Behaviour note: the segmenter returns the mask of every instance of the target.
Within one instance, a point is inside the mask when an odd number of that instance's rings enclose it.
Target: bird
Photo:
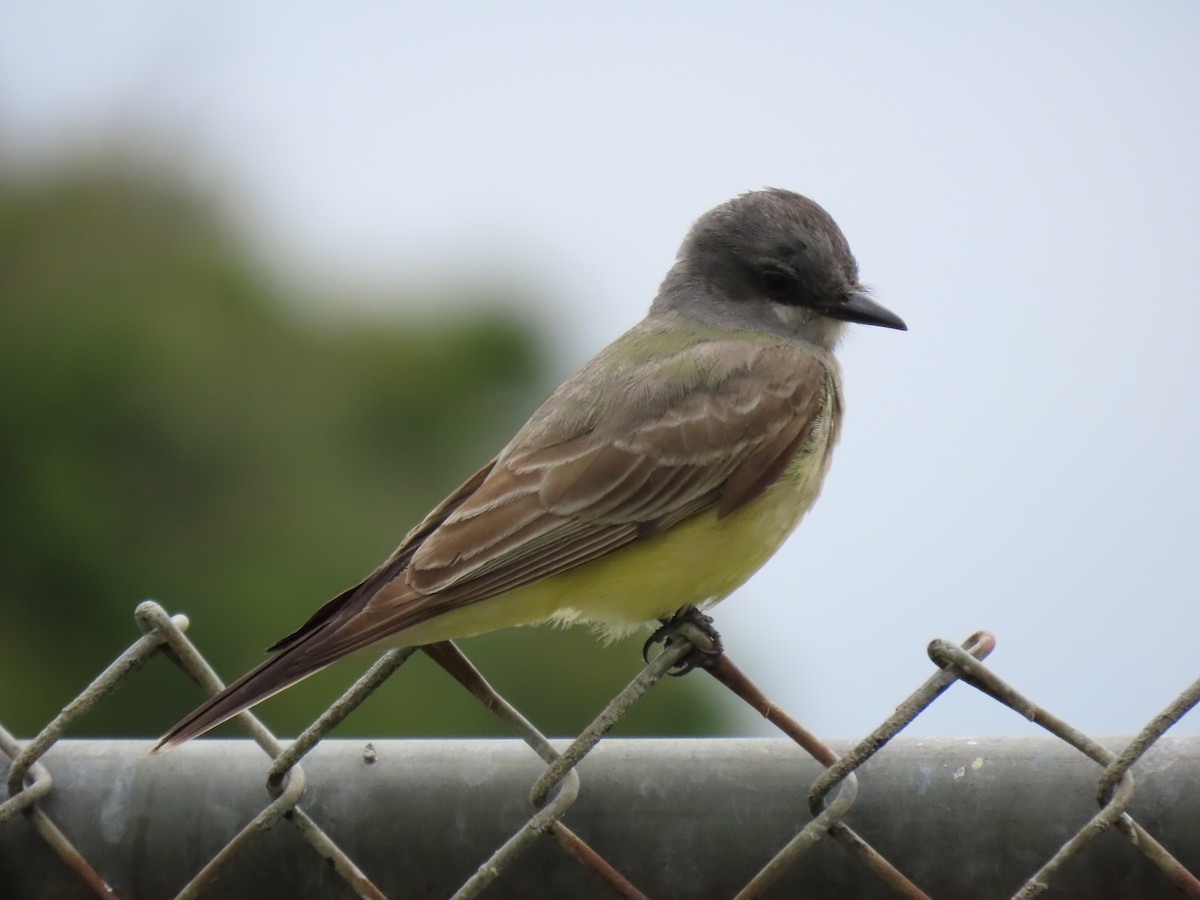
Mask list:
[[[860,282],[856,260],[835,220],[818,203],[790,190],[767,188],[743,193],[701,215],[689,229],[643,320],[606,347],[554,391],[496,456],[459,486],[406,534],[392,554],[367,577],[324,604],[295,631],[270,646],[268,659],[204,702],[160,739],[155,751],[177,747],[326,666],[365,647],[413,647],[515,626],[547,623],[590,625],[608,640],[623,637],[687,611],[708,609],[740,586],[773,555],[817,499],[844,416],[841,373],[833,353],[849,322],[907,331],[904,321],[877,302]]]

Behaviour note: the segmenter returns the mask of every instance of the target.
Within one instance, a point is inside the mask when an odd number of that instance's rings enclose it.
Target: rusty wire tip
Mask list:
[[[979,659],[986,658],[996,647],[996,636],[989,631],[981,629],[974,632],[964,640],[960,646],[964,650]]]
[[[674,677],[685,675],[697,668],[709,668],[724,653],[720,634],[714,629],[712,617],[704,614],[694,607],[687,607],[670,619],[666,620],[646,641],[642,649],[642,656],[645,663],[649,664],[651,647],[659,644],[665,650],[683,640],[691,644],[694,649],[667,673]]]
[[[968,636],[960,646],[941,638],[932,639],[927,646],[927,653],[931,661],[940,669],[961,668],[952,657],[961,650],[978,660],[986,659],[996,647],[996,638],[990,631],[979,630]]]

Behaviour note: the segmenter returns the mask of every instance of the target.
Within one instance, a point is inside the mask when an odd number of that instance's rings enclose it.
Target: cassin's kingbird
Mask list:
[[[388,559],[364,580],[325,604],[297,630],[270,647],[271,657],[192,712],[163,738],[158,749],[183,743],[352,652],[386,639],[389,646],[423,645],[507,627],[548,622],[591,624],[608,636],[621,636],[692,607],[707,608],[737,588],[773,554],[817,498],[839,429],[843,406],[838,366],[832,354],[847,321],[905,330],[904,321],[869,298],[858,281],[857,264],[837,224],[819,205],[793,192],[770,189],[745,194],[704,214],[689,231],[644,320],[616,340],[556,390],[503,449],[412,529]]]

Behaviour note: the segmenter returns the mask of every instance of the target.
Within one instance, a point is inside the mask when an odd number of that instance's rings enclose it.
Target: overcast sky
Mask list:
[[[988,627],[1000,640],[990,665],[1037,701],[1091,734],[1131,734],[1200,674],[1200,475],[1197,243],[1200,213],[1200,3],[1067,3],[609,3],[585,13],[563,3],[107,3],[0,4],[0,154],[32,166],[136,140],[178,159],[188,180],[217,193],[279,274],[298,283],[384,285],[450,268],[469,273],[497,266],[537,288],[563,375],[641,317],[688,224],[704,210],[744,190],[773,184],[811,195],[838,219],[879,299],[909,322],[908,334],[858,327],[842,349],[848,410],[841,444],[819,505],[769,566],[716,612],[730,655],[806,726],[826,737],[861,737],[931,672],[924,644]],[[1025,733],[1033,726],[959,685],[912,728],[923,734]]]

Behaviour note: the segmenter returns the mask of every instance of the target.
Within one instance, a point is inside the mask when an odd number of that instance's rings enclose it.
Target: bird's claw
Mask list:
[[[693,649],[667,674],[678,677],[686,674],[698,667],[706,667],[724,651],[720,636],[713,626],[711,617],[702,613],[694,607],[688,607],[663,623],[645,642],[642,652],[644,662],[649,663],[651,647],[661,645],[664,650],[676,644],[681,640],[691,644]]]

